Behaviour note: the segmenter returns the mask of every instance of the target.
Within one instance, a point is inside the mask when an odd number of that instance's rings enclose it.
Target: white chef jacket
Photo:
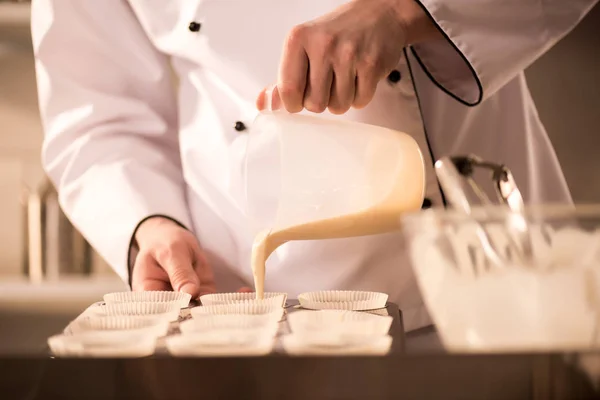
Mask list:
[[[248,133],[256,113],[254,102],[259,90],[275,81],[284,37],[293,26],[329,12],[346,0],[33,0],[32,25],[41,112],[45,131],[42,163],[58,189],[62,206],[73,223],[122,278],[127,280],[130,239],[139,222],[149,215],[162,214],[175,219],[195,233],[214,268],[219,290],[228,291],[253,282],[249,263],[252,240],[243,203],[243,160]],[[421,145],[428,168],[427,196],[436,207],[443,204],[431,166],[434,159],[447,155],[473,153],[511,168],[527,202],[570,202],[570,194],[556,156],[530,96],[523,70],[580,22],[597,0],[420,0],[422,5],[444,33],[446,38],[407,48],[391,77],[379,83],[373,103],[361,110],[353,110],[341,117],[396,129],[412,135]],[[430,324],[404,251],[402,232],[368,237],[287,243],[268,262],[266,290],[288,292],[291,298],[306,290],[339,289],[384,291],[402,309],[407,330]]]

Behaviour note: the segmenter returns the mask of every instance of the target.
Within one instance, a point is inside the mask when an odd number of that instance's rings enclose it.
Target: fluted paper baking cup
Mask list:
[[[203,295],[199,298],[203,306],[226,304],[232,304],[242,302],[252,302],[259,301],[272,302],[284,307],[287,299],[287,293],[266,292],[263,299],[257,301],[255,293],[234,293],[220,293]]]
[[[191,319],[180,323],[180,329],[183,334],[187,333],[198,332],[217,329],[251,329],[272,328],[277,329],[279,316],[276,314],[223,314],[219,315],[207,314],[197,314]]]
[[[196,325],[194,319],[186,321],[180,325],[180,330],[183,335],[200,335],[204,337],[217,334],[222,336],[224,338],[231,336],[235,337],[239,334],[275,338],[279,328],[277,323],[270,323],[270,324],[258,327],[241,329],[242,328],[207,328],[206,326]]]
[[[88,316],[78,319],[69,325],[68,330],[64,333],[75,334],[83,332],[90,332],[99,331],[116,332],[120,334],[129,333],[137,334],[138,333],[147,333],[158,337],[167,335],[169,325],[169,321],[158,316]]]
[[[303,308],[317,310],[332,309],[360,311],[384,308],[388,299],[388,295],[384,293],[361,291],[339,291],[333,290],[331,291],[320,291],[303,293],[298,296],[298,300]]]
[[[140,291],[136,292],[117,292],[105,294],[103,297],[105,304],[125,303],[140,302],[157,302],[161,303],[166,302],[178,302],[181,309],[182,308],[188,307],[191,298],[190,294],[182,292],[164,291]]]
[[[156,343],[156,337],[152,335],[115,335],[114,332],[87,332],[75,335],[57,335],[53,336],[48,339],[48,344],[53,354],[59,357],[144,357],[154,354]]]
[[[392,341],[392,337],[388,335],[384,336],[376,336],[372,337],[368,340],[363,340],[351,342],[346,342],[341,344],[338,342],[318,343],[307,341],[302,337],[294,334],[282,336],[281,341],[284,351],[291,355],[330,355],[345,356],[368,355],[384,355],[388,353],[391,347]]]
[[[261,301],[255,302],[246,302],[238,303],[195,307],[190,310],[191,314],[194,319],[197,315],[210,314],[214,315],[233,314],[270,314],[279,321],[282,317],[285,310],[278,304]]]
[[[207,341],[206,337],[202,335],[176,335],[167,338],[165,343],[169,353],[175,356],[185,357],[194,356],[209,356],[213,357],[220,356],[261,356],[269,354],[273,350],[274,340],[271,338],[265,337],[258,340],[241,340],[225,342],[221,339],[221,343]]]
[[[193,342],[199,345],[230,346],[230,345],[235,346],[250,345],[268,339],[273,339],[275,335],[272,330],[270,331],[263,329],[213,329],[199,332],[181,335],[183,336],[194,337]]]
[[[159,316],[169,321],[174,321],[178,319],[180,311],[180,307],[178,302],[164,302],[160,303],[156,302],[140,302],[138,303],[125,303],[105,304],[89,309],[95,315],[116,316],[150,315]]]
[[[295,333],[321,331],[330,331],[353,332],[365,335],[384,335],[388,333],[393,319],[391,316],[384,317],[362,312],[341,310],[334,310],[304,311],[300,310],[288,315],[287,319],[291,330]]]
[[[360,345],[372,342],[383,336],[389,336],[386,334],[372,334],[368,332],[353,332],[338,330],[316,330],[312,331],[291,332],[296,338],[305,344],[320,347],[344,347]]]

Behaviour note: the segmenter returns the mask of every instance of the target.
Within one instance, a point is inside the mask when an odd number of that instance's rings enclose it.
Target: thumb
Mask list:
[[[157,260],[166,272],[169,278],[172,287],[174,291],[180,291],[190,294],[193,298],[197,298],[200,293],[200,280],[193,266],[193,262],[191,252],[187,249],[175,250],[174,248],[168,255]]]
[[[276,85],[271,85],[261,91],[257,98],[256,102],[256,106],[259,111],[268,110],[279,110],[281,107],[281,101],[278,90]]]

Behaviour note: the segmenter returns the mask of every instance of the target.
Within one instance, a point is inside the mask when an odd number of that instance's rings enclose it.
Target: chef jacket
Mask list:
[[[195,233],[215,272],[218,289],[227,292],[252,283],[250,260],[252,237],[244,207],[243,161],[247,139],[257,112],[253,104],[260,89],[276,81],[283,40],[292,27],[333,10],[346,0],[35,0],[32,5],[32,27],[41,114],[45,131],[43,165],[58,189],[62,207],[72,222],[123,279],[127,281],[132,235],[139,222],[150,215],[164,215],[173,218]],[[431,164],[441,156],[474,153],[489,161],[504,163],[511,169],[527,203],[571,201],[566,181],[528,90],[523,70],[570,31],[595,4],[596,0],[420,0],[421,4],[445,36],[438,40],[407,47],[392,73],[378,85],[374,99],[366,108],[331,117],[353,120],[387,127],[413,135],[422,148],[427,166],[426,205],[444,206]],[[364,237],[288,243],[274,252],[267,265],[266,291],[286,291],[293,298],[303,291],[329,289],[370,290],[388,293],[390,301],[400,304],[407,331],[430,323],[404,249],[402,232]]]

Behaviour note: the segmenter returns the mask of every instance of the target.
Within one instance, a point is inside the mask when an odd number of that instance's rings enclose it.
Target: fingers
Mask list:
[[[311,62],[309,69],[309,79],[304,96],[303,107],[309,111],[316,113],[322,113],[327,107],[329,103],[331,91],[331,87],[333,82],[333,71],[331,66],[325,60],[315,60],[315,62]]]
[[[345,43],[340,49],[336,58],[336,64],[334,68],[335,74],[334,82],[332,87],[330,100],[328,105],[329,111],[333,114],[342,114],[348,111],[353,104],[355,99],[356,73],[355,67],[356,49],[352,43]]]
[[[325,33],[320,33],[320,35],[313,35],[314,41],[306,44],[309,61],[308,73],[309,77],[304,94],[304,99],[303,106],[309,111],[316,113],[322,113],[327,107],[330,101],[331,89],[334,79],[333,66],[331,62],[331,52],[334,48],[334,38]]]
[[[321,113],[327,108],[333,114],[343,114],[351,108],[363,108],[373,99],[378,82],[382,76],[380,57],[371,57],[356,41],[346,40],[309,25],[300,25],[293,29],[286,40],[283,54],[280,64],[278,84],[274,90],[265,89],[260,93],[256,103],[258,110],[276,109],[282,106],[289,112],[299,112],[304,108],[310,112]]]
[[[166,273],[149,253],[140,253],[136,258],[135,264],[133,269],[132,278],[132,289],[135,291],[147,291],[164,290],[168,291],[172,290],[168,276]]]
[[[278,80],[277,85],[283,106],[289,113],[296,113],[302,110],[304,103],[304,95],[307,83],[307,78],[309,66],[309,61],[303,43],[304,34],[305,30],[301,25],[292,30],[286,39],[280,64]]]
[[[384,76],[382,68],[377,61],[369,61],[368,59],[360,62],[358,66],[356,74],[354,99],[353,100],[352,107],[359,109],[366,107],[374,97],[378,82]]]
[[[196,298],[201,294],[215,292],[215,284],[213,272],[197,240],[192,233],[171,220],[158,218],[152,218],[147,220],[140,226],[136,235],[136,240],[140,250],[135,262],[132,274],[132,290],[172,290],[185,292]]]
[[[171,291],[173,290],[168,280],[152,279],[146,279],[139,284],[132,287],[132,290],[137,291]]]
[[[213,272],[208,263],[206,257],[197,242],[190,242],[183,240],[181,245],[164,246],[153,251],[141,251],[136,258],[132,278],[132,290],[137,291],[176,290],[191,294],[193,299],[200,295],[212,293],[216,293],[216,289]],[[250,287],[241,287],[238,292],[254,292]]]
[[[244,286],[239,289],[238,290],[239,293],[250,293],[254,292],[252,288]]]
[[[336,73],[331,90],[331,95],[328,107],[329,111],[333,114],[338,115],[344,114],[350,109],[354,102],[355,97],[356,77],[353,73],[351,77],[350,74],[347,71]]]
[[[155,258],[158,263],[165,271],[172,286],[173,290],[185,292],[191,295],[193,299],[200,295],[200,279],[194,267],[196,253],[188,247],[186,242],[175,242],[174,244],[160,248],[155,251]]]
[[[266,88],[261,91],[256,100],[256,106],[259,111],[268,110],[279,110],[281,107],[281,101],[278,89],[276,85],[271,86]]]
[[[328,107],[333,79],[333,69],[329,59],[330,52],[334,45],[332,37],[324,33],[316,40],[310,43],[306,41],[311,32],[311,28],[305,25],[300,25],[293,28],[286,40],[279,73],[278,87],[283,105],[287,111],[292,113],[299,112],[304,108],[312,112],[321,113]]]
[[[321,112],[327,108],[334,114],[345,113],[350,107],[363,108],[372,100],[379,81],[398,63],[406,45],[406,32],[404,19],[399,17],[397,2],[381,1],[354,1],[346,2],[327,14],[295,27],[287,37],[284,46],[278,77],[278,86],[284,108],[290,112],[300,112],[303,107],[310,111]],[[258,105],[264,108],[264,102]]]

